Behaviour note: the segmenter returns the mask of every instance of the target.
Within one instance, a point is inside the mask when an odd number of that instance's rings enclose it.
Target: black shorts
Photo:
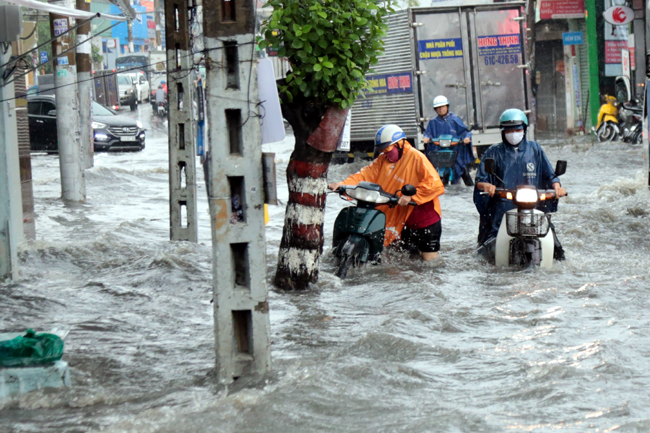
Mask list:
[[[438,252],[440,248],[441,228],[441,219],[438,222],[426,227],[418,229],[411,229],[405,228],[402,230],[401,239],[402,244],[405,249],[416,249],[420,252],[425,253]]]

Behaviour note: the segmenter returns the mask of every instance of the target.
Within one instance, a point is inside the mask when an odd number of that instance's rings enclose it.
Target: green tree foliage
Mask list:
[[[94,45],[92,45],[92,61],[94,65],[96,65],[101,66],[103,61],[103,57],[100,53],[100,48]]]
[[[259,48],[279,47],[278,56],[288,58],[292,69],[287,75],[285,82],[278,85],[282,99],[292,102],[295,97],[300,96],[328,106],[335,105],[342,109],[352,106],[357,96],[367,85],[365,78],[383,51],[382,37],[386,34],[387,26],[383,21],[384,16],[393,11],[393,0],[384,1],[362,0],[269,0],[265,6],[273,6],[273,13],[264,23],[264,36]]]

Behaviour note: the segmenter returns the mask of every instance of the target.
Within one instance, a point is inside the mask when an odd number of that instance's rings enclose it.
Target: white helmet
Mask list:
[[[449,105],[449,101],[448,100],[445,96],[441,95],[438,96],[433,99],[433,107],[434,109],[440,107]]]
[[[403,131],[399,126],[390,124],[392,125],[386,125],[382,127],[377,131],[375,139],[375,152],[378,152],[399,141],[399,140],[406,139],[406,136]]]

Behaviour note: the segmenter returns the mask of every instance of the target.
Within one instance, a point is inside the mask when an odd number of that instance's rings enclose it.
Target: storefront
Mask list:
[[[536,3],[536,21],[534,29],[534,91],[536,99],[537,117],[536,130],[542,136],[549,134],[567,133],[572,135],[584,133],[585,129],[590,127],[588,103],[589,93],[589,64],[586,37],[585,12],[584,0],[541,0]]]
[[[536,128],[541,135],[562,133],[575,134],[588,133],[596,123],[598,110],[605,94],[614,95],[616,76],[629,75],[634,94],[643,99],[645,93],[646,57],[645,5],[643,0],[585,0],[549,0],[537,0],[534,30],[534,52],[533,61],[537,119]]]

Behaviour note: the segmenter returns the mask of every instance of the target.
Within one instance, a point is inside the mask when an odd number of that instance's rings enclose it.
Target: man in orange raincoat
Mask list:
[[[441,209],[438,197],[444,193],[444,186],[438,174],[424,154],[415,149],[406,141],[406,137],[401,128],[396,125],[386,125],[377,132],[375,140],[375,154],[381,153],[372,163],[342,182],[330,184],[329,188],[335,191],[342,185],[356,185],[363,181],[379,184],[384,191],[391,193],[402,189],[405,185],[410,184],[416,187],[417,194],[411,197],[401,195],[397,207],[384,209],[386,223],[384,247],[400,239],[406,248],[418,250],[425,261],[437,258],[440,247],[441,225]],[[414,207],[408,205],[411,200],[418,204]]]

